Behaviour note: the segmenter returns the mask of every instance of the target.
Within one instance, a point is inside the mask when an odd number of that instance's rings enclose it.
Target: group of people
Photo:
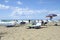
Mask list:
[[[43,21],[42,19],[41,21],[41,25],[46,25],[48,22],[48,20]]]
[[[31,20],[33,21],[29,20],[28,20],[30,24],[32,21],[32,25],[37,25],[35,24],[40,23],[42,26],[47,24],[48,22],[48,20],[41,20],[39,23],[39,19],[37,23],[36,20]],[[26,23],[22,21],[21,24],[25,24]]]
[[[48,20],[41,20],[41,22],[38,21],[39,22],[35,22],[37,21],[35,20],[31,22],[33,23],[31,24],[35,25],[37,23],[40,23],[42,26],[47,24],[48,22]]]

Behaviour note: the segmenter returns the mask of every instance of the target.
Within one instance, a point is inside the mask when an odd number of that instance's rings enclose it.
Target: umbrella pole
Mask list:
[[[50,16],[50,20],[52,20],[52,18],[54,17]]]

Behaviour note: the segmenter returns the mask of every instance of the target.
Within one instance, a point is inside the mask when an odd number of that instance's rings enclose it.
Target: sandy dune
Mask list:
[[[43,28],[39,29],[27,29],[27,27],[26,26],[14,27],[9,27],[9,28],[2,26],[4,27],[0,26],[0,36],[2,36],[0,39],[3,40],[60,40],[60,26],[46,26],[48,27],[43,26]]]

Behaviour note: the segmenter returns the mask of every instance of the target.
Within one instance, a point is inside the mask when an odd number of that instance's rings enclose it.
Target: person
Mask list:
[[[41,25],[44,25],[44,21],[42,19],[41,21]]]
[[[29,20],[29,24],[30,22],[32,20]]]
[[[45,20],[44,23],[45,26],[48,22],[48,20]]]

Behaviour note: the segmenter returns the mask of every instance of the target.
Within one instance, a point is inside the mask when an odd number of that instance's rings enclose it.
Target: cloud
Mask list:
[[[41,4],[45,4],[43,5],[48,4],[55,3],[55,1],[53,0],[54,1],[50,0],[40,0],[36,3]]]
[[[6,0],[4,1],[7,3],[10,1]]]
[[[60,16],[60,14],[56,14],[59,16]]]
[[[49,3],[48,1],[40,0],[36,3],[40,4],[44,4]]]
[[[21,1],[17,1],[17,4],[22,5],[23,3]]]
[[[21,9],[23,8],[16,8],[18,7],[14,8],[14,9],[11,15],[13,17],[24,16],[24,14],[28,12],[27,10],[29,10],[27,8]]]
[[[35,10],[33,9],[33,10],[29,8],[19,8],[19,7],[12,7],[12,6],[9,6],[9,9],[12,10],[10,15],[9,15],[10,18],[12,18],[12,19],[31,19],[31,18],[34,19],[34,18],[39,19],[39,15],[40,17],[42,16],[43,17],[44,15],[46,16],[45,14],[51,14],[51,13],[57,14],[59,18],[60,17],[60,11],[59,10],[46,10],[46,9]],[[3,9],[7,9],[5,5],[4,6],[0,5],[0,8],[2,6]],[[43,15],[43,16],[42,15]]]
[[[60,11],[58,10],[53,10],[51,11],[52,10],[48,11],[48,14],[57,14],[57,16],[60,16]]]
[[[39,15],[43,13],[46,13],[48,11],[43,9],[44,10],[34,10],[27,8],[23,8],[15,7],[10,16],[14,18],[22,18],[20,17],[30,18],[34,17],[35,15],[36,18],[38,14]],[[34,15],[34,16],[33,16],[33,15]]]
[[[7,5],[0,4],[0,9],[9,9],[11,7],[9,6],[5,6]]]
[[[0,4],[0,9],[7,9],[11,10],[11,15],[10,13],[9,17],[14,18],[18,18],[22,19],[23,18],[28,18],[26,19],[30,18],[42,16],[43,13],[46,17],[45,13],[46,14],[50,14],[53,13],[58,15],[59,17],[60,15],[60,11],[58,10],[48,10],[44,9],[36,10],[28,8],[22,8],[10,6],[8,6]]]
[[[52,14],[52,13],[56,14],[60,16],[60,14],[59,10],[46,10],[46,9],[34,10],[27,8],[23,8],[15,7],[12,12],[10,16],[13,18],[21,18],[19,19],[27,18],[25,19],[37,17],[38,19],[39,16],[43,16],[41,14],[45,15],[46,16],[45,14]]]

